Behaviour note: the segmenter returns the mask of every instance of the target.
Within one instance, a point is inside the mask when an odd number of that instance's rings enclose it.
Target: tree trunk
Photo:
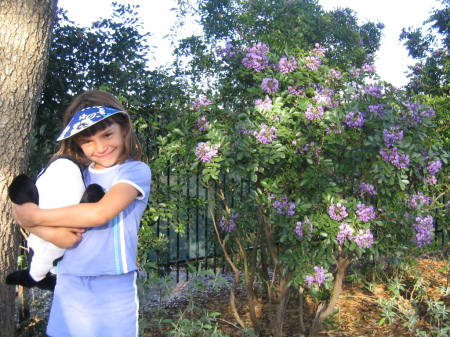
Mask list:
[[[331,315],[334,311],[340,295],[342,291],[343,283],[345,276],[346,269],[351,262],[350,258],[341,256],[336,259],[336,271],[334,277],[335,278],[334,282],[333,293],[328,303],[329,304],[321,303],[319,304],[313,323],[310,330],[309,337],[314,337],[318,336],[321,329],[323,321]]]
[[[15,288],[5,284],[5,276],[16,268],[19,249],[20,233],[18,227],[13,224],[10,214],[11,205],[7,196],[7,187],[15,175],[27,170],[30,142],[37,108],[44,82],[53,25],[56,12],[57,0],[0,0],[0,7],[0,141],[2,149],[0,155],[0,200],[1,210],[0,243],[2,248],[0,255],[0,295],[3,305],[0,315],[0,337],[10,337],[15,336]]]

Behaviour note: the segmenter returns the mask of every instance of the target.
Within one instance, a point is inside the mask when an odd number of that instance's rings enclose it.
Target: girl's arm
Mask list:
[[[43,239],[44,240],[52,243],[58,247],[63,249],[70,248],[82,239],[82,233],[86,230],[79,228],[57,227],[34,226],[34,227],[27,228],[30,232]]]
[[[35,226],[62,227],[69,227],[84,228],[100,226],[105,224],[116,216],[121,212],[138,196],[139,192],[136,188],[129,184],[124,182],[114,185],[98,203],[84,203],[60,208],[50,209],[41,209],[34,204],[28,203],[21,205],[13,204],[12,213],[13,218],[23,227],[28,230]]]

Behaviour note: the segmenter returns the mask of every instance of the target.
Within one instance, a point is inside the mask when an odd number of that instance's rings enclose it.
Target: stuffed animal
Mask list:
[[[60,155],[52,159],[37,177],[36,183],[24,174],[15,177],[8,188],[9,198],[16,204],[31,202],[38,204],[40,208],[45,209],[57,208],[72,205],[81,202],[96,202],[102,198],[104,194],[103,188],[96,184],[90,185],[86,188],[82,172],[83,166],[69,155]],[[27,243],[29,254],[29,269],[15,271],[7,276],[6,283],[12,285],[21,285],[25,287],[32,287],[36,286],[41,289],[53,291],[56,283],[55,266],[57,261],[62,258],[65,250],[32,234],[27,237]]]

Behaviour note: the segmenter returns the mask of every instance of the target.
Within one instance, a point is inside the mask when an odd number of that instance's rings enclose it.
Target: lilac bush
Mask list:
[[[447,191],[449,175],[446,171],[448,154],[443,148],[434,121],[434,112],[396,88],[377,82],[374,66],[366,63],[357,68],[344,72],[328,67],[324,48],[318,45],[310,51],[278,56],[264,43],[254,43],[250,48],[229,46],[219,53],[227,67],[235,67],[235,88],[228,82],[218,82],[214,103],[193,117],[185,115],[174,123],[172,133],[161,141],[166,160],[175,157],[180,161],[178,169],[189,174],[197,173],[215,198],[210,209],[217,228],[218,241],[226,253],[236,254],[232,247],[260,247],[268,260],[263,261],[277,277],[264,280],[269,287],[282,287],[287,284],[297,287],[311,286],[310,292],[333,288],[345,276],[345,269],[354,258],[366,259],[394,254],[405,255],[415,253],[433,243],[435,219],[444,217],[442,197]],[[260,272],[258,261],[248,260],[244,253],[242,263],[250,275]],[[203,132],[198,132],[197,122],[204,116],[209,123]],[[340,290],[334,289],[328,302],[334,305]],[[239,214],[239,222],[235,223],[233,214]],[[325,272],[335,267],[333,275]],[[279,294],[283,293],[283,288],[276,288]],[[234,239],[235,246],[228,243]],[[448,222],[440,221],[446,227]]]

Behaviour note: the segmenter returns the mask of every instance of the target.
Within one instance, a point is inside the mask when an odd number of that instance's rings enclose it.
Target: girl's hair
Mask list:
[[[137,137],[132,128],[130,116],[126,114],[117,113],[91,126],[70,138],[63,139],[59,150],[55,155],[67,154],[75,157],[78,161],[84,165],[89,165],[90,161],[86,157],[80,147],[77,145],[76,140],[81,137],[89,137],[115,123],[119,124],[124,134],[124,151],[120,157],[118,163],[122,163],[128,159],[141,160],[141,147]],[[75,113],[86,108],[96,106],[106,106],[126,112],[126,111],[120,102],[116,97],[109,93],[97,90],[90,90],[76,97],[66,109],[63,121],[63,129],[65,128]]]

